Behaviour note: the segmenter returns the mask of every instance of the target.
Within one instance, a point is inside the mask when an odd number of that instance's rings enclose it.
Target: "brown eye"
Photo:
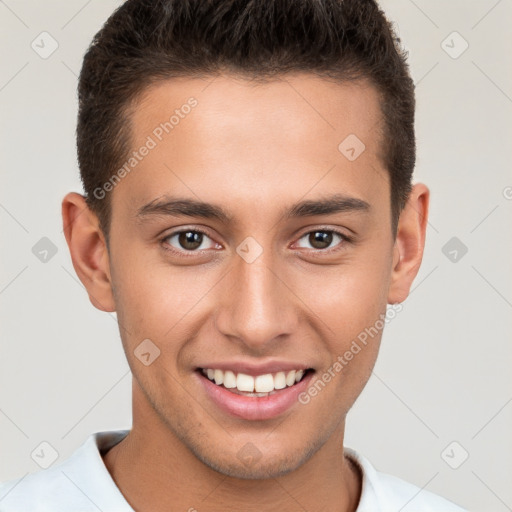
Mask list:
[[[347,242],[349,241],[348,237],[337,231],[333,230],[315,230],[303,235],[300,240],[306,240],[309,246],[299,245],[299,246],[304,248],[315,249],[319,251],[327,249],[335,249],[343,245],[343,242]],[[340,241],[334,245],[333,244],[336,240],[337,237]]]
[[[179,253],[194,252],[199,252],[199,250],[215,248],[215,243],[207,234],[195,229],[193,230],[190,229],[186,230],[177,231],[168,235],[161,240],[166,247],[166,249]]]
[[[201,246],[202,241],[203,237],[203,233],[191,231],[185,231],[187,232],[182,232],[178,234],[178,242],[183,249],[190,250],[194,250]]]
[[[323,231],[316,231],[309,234],[309,240],[310,244],[315,248],[320,249],[324,249],[329,247],[332,242],[333,238],[332,233]]]

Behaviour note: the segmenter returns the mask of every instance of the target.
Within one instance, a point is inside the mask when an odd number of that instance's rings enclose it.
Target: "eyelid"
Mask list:
[[[187,256],[192,256],[205,253],[208,249],[190,251],[177,249],[163,242],[176,235],[185,232],[198,232],[203,234],[210,238],[214,243],[219,244],[215,242],[206,229],[197,226],[191,227],[184,226],[171,232],[160,238],[160,241],[165,249],[176,254]],[[353,238],[337,228],[335,228],[328,226],[322,226],[318,227],[310,228],[298,236],[297,242],[305,236],[317,232],[331,232],[341,237],[343,241],[333,247],[322,249],[305,249],[312,253],[325,254],[338,251],[344,243],[349,243],[353,242]]]
[[[166,234],[160,238],[160,242],[164,250],[166,250],[184,257],[195,256],[202,254],[209,249],[205,249],[192,251],[188,251],[184,249],[177,249],[169,244],[164,242],[174,236],[186,232],[198,232],[203,234],[210,238],[214,244],[218,244],[218,242],[215,242],[206,229],[197,226],[191,227],[185,226],[170,232]]]
[[[335,234],[341,237],[343,241],[334,246],[324,249],[306,249],[310,252],[321,254],[326,254],[334,252],[340,250],[345,243],[349,243],[353,242],[353,238],[345,233],[339,229],[328,226],[322,226],[320,227],[310,228],[298,236],[298,240],[302,239],[303,237],[312,233],[319,232],[330,232]]]

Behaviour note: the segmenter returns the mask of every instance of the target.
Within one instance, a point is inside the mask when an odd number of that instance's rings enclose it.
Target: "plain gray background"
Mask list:
[[[512,214],[511,131],[512,109],[512,69],[510,65],[512,0],[387,0],[380,3],[408,48],[412,73],[417,86],[417,123],[418,157],[415,179],[429,185],[432,195],[426,251],[422,267],[401,313],[385,328],[380,356],[370,381],[348,417],[346,445],[361,451],[379,470],[394,474],[476,511],[512,511],[512,392],[510,331],[512,307]],[[0,231],[2,244],[0,280],[1,333],[0,372],[0,480],[16,478],[41,469],[30,455],[44,440],[52,445],[61,460],[69,456],[92,432],[131,427],[131,376],[121,345],[115,316],[93,308],[73,269],[62,230],[59,206],[67,191],[82,191],[75,156],[76,82],[85,48],[120,1],[6,0],[0,2],[0,24],[3,47],[0,75],[1,137]],[[41,32],[48,32],[59,46],[50,56],[41,57],[30,45],[44,37],[47,52],[53,41]],[[56,246],[43,262],[37,255],[41,238],[46,237]]]

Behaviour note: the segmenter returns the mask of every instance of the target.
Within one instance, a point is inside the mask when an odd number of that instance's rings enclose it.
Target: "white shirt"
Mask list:
[[[70,457],[44,470],[28,474],[21,478],[0,483],[0,512],[134,512],[114,482],[103,461],[101,455],[124,438],[130,430],[96,432],[90,435],[82,445],[74,451]],[[365,457],[352,449],[345,447],[345,454],[359,466],[363,476],[361,498],[356,512],[468,512],[462,508],[439,496],[393,476],[377,471]]]

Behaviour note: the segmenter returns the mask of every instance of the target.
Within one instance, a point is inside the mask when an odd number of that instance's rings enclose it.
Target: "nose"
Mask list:
[[[228,281],[220,292],[220,304],[216,316],[216,327],[225,336],[237,340],[252,352],[262,354],[269,354],[273,344],[277,341],[282,341],[295,331],[297,324],[297,311],[296,306],[297,300],[285,278],[279,270],[279,265],[275,262],[270,250],[265,250],[256,260],[250,263],[237,255],[233,259],[233,268],[225,277]]]

